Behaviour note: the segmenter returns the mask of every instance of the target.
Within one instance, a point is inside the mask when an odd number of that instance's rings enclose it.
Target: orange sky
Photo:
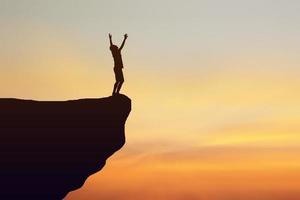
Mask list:
[[[154,199],[247,200],[295,200],[299,197],[300,177],[300,78],[300,61],[298,53],[300,49],[299,31],[300,17],[299,12],[300,4],[295,1],[220,1],[157,1],[101,1],[59,0],[29,1],[3,0],[0,4],[0,97],[11,97],[44,100],[60,100],[110,96],[114,81],[112,56],[109,51],[108,32],[113,33],[113,39],[118,45],[122,40],[122,34],[127,32],[129,37],[123,52],[125,81],[122,92],[132,98],[132,111],[126,124],[127,143],[124,148],[111,157],[102,171],[89,178],[83,188],[68,195],[67,200],[99,199],[108,200]]]
[[[127,148],[111,159],[103,171],[90,178],[82,189],[70,194],[67,199],[86,199],[92,196],[96,198],[107,199],[203,199],[211,200],[228,199],[268,199],[272,200],[277,199],[297,199],[299,196],[299,187],[300,181],[299,172],[299,149],[281,150],[283,149],[245,148],[232,148],[206,148],[196,149],[174,152],[167,152],[149,155],[141,155],[132,152],[130,156],[126,154]]]

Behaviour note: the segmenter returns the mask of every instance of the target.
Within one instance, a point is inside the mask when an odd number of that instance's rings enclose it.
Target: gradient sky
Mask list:
[[[116,44],[121,44],[124,32],[130,35],[123,51],[125,82],[122,91],[132,99],[133,108],[126,125],[127,142],[124,148],[109,159],[103,171],[89,178],[83,188],[68,195],[67,200],[100,199],[111,200],[151,199],[250,200],[295,200],[299,197],[300,177],[300,49],[300,2],[295,0],[248,0],[190,0],[186,1],[156,0],[149,1],[139,0],[108,1],[94,0],[0,0],[0,97],[11,97],[42,100],[59,100],[110,96],[114,81],[113,64],[107,35],[110,31]]]

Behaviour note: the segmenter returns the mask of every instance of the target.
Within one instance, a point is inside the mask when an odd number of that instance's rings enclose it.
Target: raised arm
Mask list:
[[[128,35],[126,34],[125,33],[123,41],[119,49],[122,50],[123,46],[124,47],[126,39],[128,38]]]
[[[111,47],[113,45],[112,40],[112,36],[109,32],[109,37]]]

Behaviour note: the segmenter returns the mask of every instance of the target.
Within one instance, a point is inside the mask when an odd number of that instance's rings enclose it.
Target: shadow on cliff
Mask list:
[[[53,200],[58,199],[62,199],[71,191],[80,188],[88,177],[92,174],[102,169],[105,164],[107,158],[122,147],[125,142],[124,126],[131,109],[131,100],[127,97],[123,95],[115,95],[115,96],[99,99],[84,99],[58,102],[25,100],[13,99],[0,99],[0,199],[49,199]]]

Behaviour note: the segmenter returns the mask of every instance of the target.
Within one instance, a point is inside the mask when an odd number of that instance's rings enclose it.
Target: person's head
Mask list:
[[[118,46],[114,45],[112,45],[111,44],[110,49],[113,53],[118,51],[119,50]]]

